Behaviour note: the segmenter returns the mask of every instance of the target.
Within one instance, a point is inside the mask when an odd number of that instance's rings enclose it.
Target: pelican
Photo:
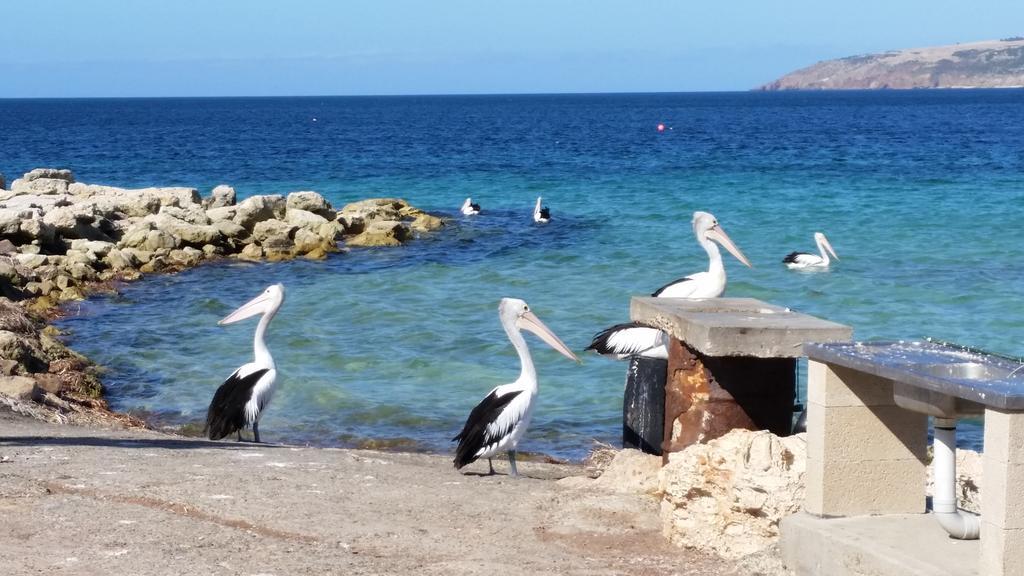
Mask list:
[[[747,266],[752,266],[710,213],[698,211],[693,214],[692,225],[698,242],[709,255],[709,268],[707,272],[700,272],[678,279],[654,292],[652,296],[659,297],[696,298],[714,298],[723,294],[726,284],[726,273],[716,241]],[[599,354],[624,359],[634,356],[667,359],[667,335],[660,330],[635,322],[631,322],[610,327],[596,334],[586,350],[593,350]]]
[[[601,355],[610,356],[618,360],[626,359],[632,356],[667,359],[668,355],[667,338],[663,331],[636,321],[615,325],[604,330],[595,335],[586,350],[592,350]]]
[[[821,255],[817,255],[801,252],[792,252],[786,256],[783,260],[787,267],[792,269],[805,268],[827,268],[830,264],[830,259],[829,254],[837,260],[839,259],[830,243],[823,233],[817,232],[813,235]]]
[[[503,297],[498,307],[500,320],[513,346],[518,353],[521,365],[521,374],[515,382],[497,386],[472,410],[461,432],[451,440],[458,441],[453,465],[459,469],[480,458],[487,458],[491,475],[495,472],[490,458],[503,451],[507,451],[512,476],[517,476],[516,449],[519,441],[525,433],[531,420],[538,391],[538,381],[532,358],[520,329],[524,329],[533,333],[561,354],[572,360],[579,362],[575,354],[552,332],[540,320],[523,300]]]
[[[234,432],[238,432],[238,441],[242,440],[241,429],[252,426],[255,442],[260,443],[258,422],[273,393],[277,373],[274,361],[264,341],[264,336],[268,326],[283,302],[285,294],[283,285],[275,284],[218,322],[218,325],[228,325],[258,315],[262,315],[255,331],[254,344],[254,361],[243,365],[233,372],[217,390],[209,406],[204,432],[213,440],[219,440]]]
[[[550,220],[550,213],[549,208],[541,205],[542,198],[538,195],[533,213],[533,220],[537,223],[548,223]]]
[[[713,215],[706,212],[698,211],[693,213],[692,226],[698,242],[707,252],[709,259],[709,269],[705,272],[699,272],[676,280],[660,288],[651,295],[657,297],[704,298],[716,298],[724,292],[726,284],[726,275],[721,255],[716,243],[720,244],[746,266],[751,267],[749,261],[735,245]]]
[[[475,215],[479,214],[481,210],[480,205],[472,202],[470,197],[467,197],[464,202],[460,209],[463,215]]]

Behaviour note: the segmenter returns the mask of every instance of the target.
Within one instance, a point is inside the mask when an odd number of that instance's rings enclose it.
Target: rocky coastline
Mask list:
[[[178,272],[204,263],[229,259],[275,262],[297,258],[320,259],[352,247],[398,246],[419,235],[443,228],[445,221],[396,198],[373,198],[355,202],[336,210],[320,193],[309,191],[250,196],[239,202],[232,186],[218,185],[205,197],[192,187],[157,187],[130,189],[77,182],[70,169],[38,168],[11,182],[8,190],[0,173],[0,402],[15,411],[48,421],[145,426],[140,419],[110,411],[104,398],[99,367],[61,343],[59,331],[47,322],[60,315],[62,305],[101,291],[116,291],[119,284],[153,274]]]

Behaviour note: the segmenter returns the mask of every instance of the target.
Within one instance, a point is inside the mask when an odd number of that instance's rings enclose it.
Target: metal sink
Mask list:
[[[805,345],[804,352],[811,359],[858,370],[892,380],[894,384],[894,398],[897,404],[906,409],[946,418],[983,413],[985,407],[1012,410],[1024,410],[1024,365],[1018,360],[982,351],[934,341],[865,342],[818,344],[814,343]]]

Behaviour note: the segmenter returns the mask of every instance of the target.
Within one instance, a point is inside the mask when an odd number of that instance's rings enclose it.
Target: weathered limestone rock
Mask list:
[[[31,335],[18,334],[9,330],[0,330],[0,358],[13,360],[19,363],[26,372],[36,372],[45,370],[47,363],[38,347],[38,342],[33,340]]]
[[[179,243],[176,237],[169,233],[159,229],[154,229],[149,231],[144,242],[141,247],[147,251],[151,252],[155,252],[159,250],[170,250],[176,248]]]
[[[289,208],[286,213],[285,222],[301,228],[305,228],[312,231],[317,231],[322,225],[327,223],[329,220],[315,213],[297,208]]]
[[[344,227],[336,219],[323,224],[316,230],[317,234],[326,240],[333,242],[342,237],[345,231]]]
[[[308,258],[313,259],[321,259],[326,257],[327,253],[337,251],[336,244],[332,241],[326,240],[319,235],[304,228],[301,228],[296,231],[292,240],[294,245],[294,251],[296,255],[304,255]]]
[[[216,244],[222,240],[221,234],[215,226],[209,225],[204,214],[201,218],[193,214],[189,214],[179,208],[169,207],[163,207],[159,214],[147,217],[152,223],[155,229],[178,238],[180,242],[193,247],[200,247],[206,244]],[[200,223],[195,223],[179,218],[179,215]]]
[[[203,200],[203,206],[208,209],[225,207],[235,205],[236,201],[236,193],[233,187],[226,185],[217,185],[212,191],[210,197]]]
[[[132,251],[128,250],[113,249],[104,256],[103,262],[111,268],[118,271],[137,268],[141,263]]]
[[[365,247],[382,246],[397,246],[402,244],[409,236],[409,229],[407,225],[401,222],[395,221],[375,221],[368,225],[366,229],[360,234],[346,241],[347,246],[361,246]]]
[[[75,182],[73,174],[71,170],[67,169],[37,168],[23,175],[22,179],[26,181],[35,181],[41,179],[56,179],[71,183]]]
[[[171,250],[167,257],[170,264],[182,268],[190,268],[199,264],[203,259],[204,253],[200,250],[187,246],[178,250]]]
[[[25,376],[16,376],[0,376],[0,393],[14,398],[25,399],[31,399],[36,386],[36,381],[32,378]]]
[[[634,449],[626,449],[619,451],[597,479],[592,482],[594,486],[616,491],[646,494],[656,494],[659,489],[659,473],[662,467],[662,460],[660,456],[650,455]]]
[[[66,194],[70,183],[74,182],[74,177],[70,170],[65,170],[38,168],[23,175],[23,177],[12,182],[11,187],[12,192],[32,194]]]
[[[249,260],[260,260],[263,256],[263,249],[258,244],[247,244],[239,254],[239,258]]]
[[[418,232],[428,232],[437,230],[445,226],[444,221],[440,218],[423,212],[423,213],[416,215],[410,224],[411,229]]]
[[[234,218],[237,211],[237,206],[224,206],[222,207],[211,208],[206,211],[207,216],[211,222],[216,223],[222,221],[232,221]]]
[[[286,199],[280,195],[261,195],[248,198],[236,206],[236,210],[233,221],[251,231],[258,222],[271,219],[283,220],[286,212]]]
[[[71,249],[80,251],[91,254],[98,258],[101,258],[109,253],[115,246],[113,242],[93,241],[82,239],[76,239],[71,242]]]
[[[290,239],[297,229],[297,226],[274,219],[268,219],[255,224],[252,231],[252,235],[254,239],[262,244],[266,244],[271,238],[279,238]]]
[[[327,220],[334,220],[336,217],[336,213],[324,197],[317,192],[309,191],[301,191],[288,194],[286,203],[288,211],[295,210],[300,210],[310,212],[318,215]]]
[[[785,516],[798,512],[804,503],[804,473],[806,469],[806,443],[804,434],[780,438],[767,431],[753,431],[738,429],[706,444],[695,444],[669,455],[669,461],[659,474],[660,488],[663,493],[661,508],[664,535],[677,545],[712,551],[726,558],[734,559],[764,550],[777,542],[779,521]]]
[[[19,264],[29,269],[34,269],[44,265],[47,261],[47,257],[37,253],[35,254],[19,254],[15,255],[15,258]]]

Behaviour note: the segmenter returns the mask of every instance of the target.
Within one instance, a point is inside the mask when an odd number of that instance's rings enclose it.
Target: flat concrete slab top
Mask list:
[[[1007,410],[1024,410],[1024,364],[1004,357],[952,345],[926,341],[899,341],[893,342],[810,343],[803,348],[810,359],[845,367],[950,396],[967,400],[989,407]]]
[[[631,301],[631,318],[663,330],[706,356],[742,356],[768,358],[795,358],[803,355],[802,347],[804,342],[843,342],[852,339],[852,328],[757,300],[748,298],[685,299],[679,298],[633,297]]]
[[[980,540],[958,540],[950,538],[932,514],[867,516],[844,518],[822,519],[801,513],[783,519],[781,525],[781,547],[785,563],[798,576],[824,575],[833,576],[862,576],[868,574],[875,576],[979,576]]]

